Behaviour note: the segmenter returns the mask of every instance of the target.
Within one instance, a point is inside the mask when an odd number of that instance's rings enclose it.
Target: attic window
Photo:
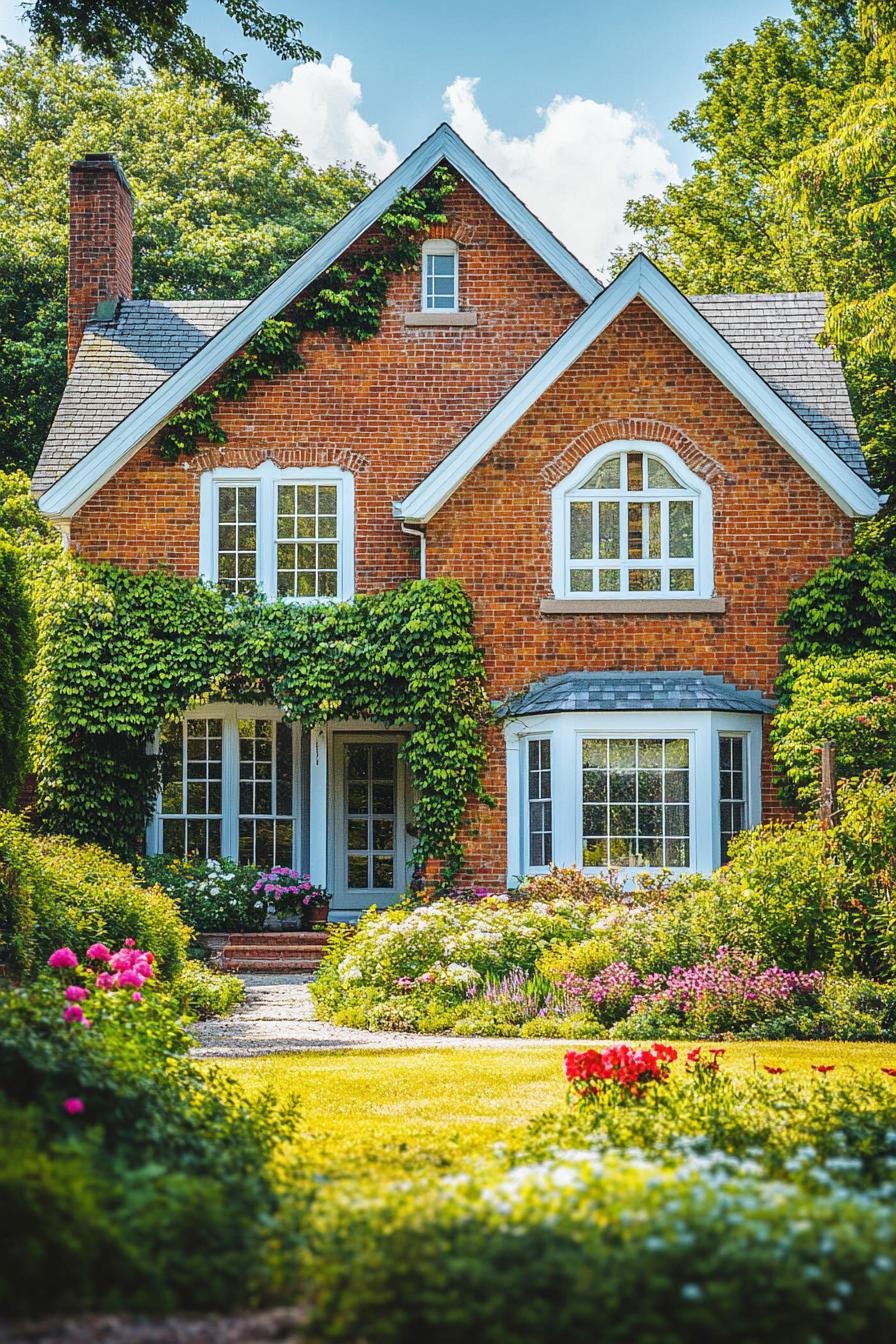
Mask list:
[[[422,290],[421,307],[424,312],[457,312],[459,308],[458,263],[458,249],[456,243],[447,239],[431,239],[424,243],[422,251]]]

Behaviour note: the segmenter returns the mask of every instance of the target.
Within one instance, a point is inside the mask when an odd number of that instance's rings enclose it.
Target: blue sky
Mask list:
[[[267,0],[267,5],[303,19],[305,39],[322,52],[321,65],[293,69],[258,44],[248,43],[214,0],[193,0],[188,16],[216,50],[248,51],[247,75],[269,95],[274,127],[296,133],[312,163],[359,160],[380,177],[446,118],[587,264],[600,269],[613,247],[629,240],[621,217],[626,200],[649,191],[658,192],[686,172],[692,153],[667,127],[671,116],[700,97],[699,76],[709,49],[749,36],[763,17],[790,15],[788,0],[556,0],[536,5],[532,0],[453,0],[450,6],[392,0]],[[0,32],[21,41],[25,33],[17,18],[20,0],[0,0]]]

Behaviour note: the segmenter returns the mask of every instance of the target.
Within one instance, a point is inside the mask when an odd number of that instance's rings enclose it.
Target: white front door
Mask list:
[[[398,757],[399,739],[394,735],[353,733],[333,735],[333,804],[330,864],[334,897],[333,914],[351,916],[372,906],[389,905],[407,889],[410,874],[408,864],[412,845],[407,834],[409,788],[406,769]]]

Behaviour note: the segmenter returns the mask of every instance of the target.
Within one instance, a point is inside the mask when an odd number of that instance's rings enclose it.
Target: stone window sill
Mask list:
[[[726,601],[725,597],[699,598],[681,598],[664,597],[653,599],[610,598],[592,599],[543,599],[540,604],[540,612],[546,615],[597,614],[604,615],[655,614],[720,614],[726,611]]]
[[[405,314],[403,320],[406,327],[471,327],[477,325],[478,317],[477,312],[465,311],[458,312],[452,311],[419,311]]]

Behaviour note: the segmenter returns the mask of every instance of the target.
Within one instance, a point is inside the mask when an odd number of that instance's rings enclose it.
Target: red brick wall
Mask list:
[[[723,674],[741,687],[772,690],[782,633],[775,623],[790,590],[851,544],[851,524],[821,490],[642,303],[635,302],[474,471],[428,527],[429,574],[458,577],[476,603],[478,636],[486,651],[490,693],[498,698],[546,675],[577,669],[694,669]],[[460,241],[461,304],[479,315],[475,329],[404,328],[401,314],[419,308],[419,276],[411,273],[394,282],[380,335],[363,347],[316,336],[303,344],[308,369],[256,387],[245,402],[224,408],[229,443],[174,467],[144,448],[74,519],[72,538],[85,556],[139,569],[166,562],[187,576],[198,571],[198,473],[212,465],[255,465],[268,454],[283,466],[339,463],[356,472],[356,579],[360,592],[391,585],[418,572],[411,545],[391,516],[391,502],[406,495],[580,312],[581,303],[465,184],[449,199],[449,233]],[[593,445],[626,436],[661,440],[676,448],[713,485],[716,588],[729,604],[720,616],[542,616],[539,599],[551,596],[550,489]],[[487,785],[500,806],[477,811],[467,853],[479,879],[504,881],[504,746],[495,732]],[[766,815],[776,807],[766,752],[764,782]]]
[[[635,301],[468,477],[428,528],[429,575],[452,575],[463,582],[477,609],[477,633],[485,650],[490,692],[497,699],[533,680],[571,670],[695,670],[724,675],[738,686],[772,693],[784,631],[775,623],[791,588],[851,546],[852,524],[815,483],[641,301]],[[723,615],[540,615],[539,600],[551,596],[551,487],[597,444],[626,436],[670,443],[712,486],[716,591],[728,601]],[[492,882],[503,881],[505,834],[503,808],[478,811],[467,851],[477,876]],[[486,788],[500,800],[504,795],[503,745],[494,733]],[[782,812],[771,782],[771,757],[764,750],[763,807],[765,817]]]
[[[121,168],[112,155],[89,155],[70,166],[68,321],[68,369],[72,367],[86,324],[93,316],[97,303],[105,300],[132,297],[132,238],[133,198]]]

